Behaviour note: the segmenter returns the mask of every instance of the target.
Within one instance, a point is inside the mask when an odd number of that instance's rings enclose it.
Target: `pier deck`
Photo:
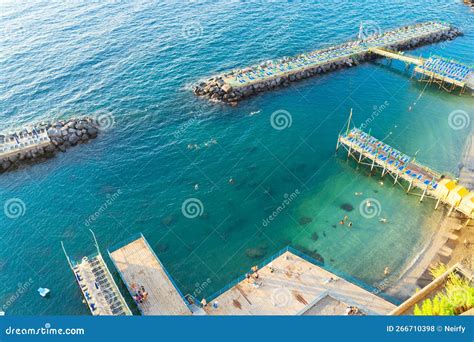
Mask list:
[[[20,152],[26,152],[35,148],[42,147],[46,146],[51,144],[51,141],[45,129],[26,129],[19,133],[10,134],[4,135],[0,135],[0,158],[5,158]]]
[[[246,68],[241,70],[235,74],[223,78],[224,82],[235,89],[293,74],[327,64],[336,62],[346,58],[368,52],[372,49],[377,48],[385,48],[397,44],[402,44],[413,39],[423,38],[432,34],[450,30],[450,25],[438,22],[430,22],[411,26],[401,29],[386,32],[380,35],[361,40],[357,40],[349,44],[345,44],[305,54],[301,54],[290,61],[270,61],[267,66],[259,66]]]
[[[142,234],[139,238],[115,250],[109,251],[110,257],[118,270],[132,297],[136,295],[138,290],[143,286],[148,294],[147,298],[141,303],[136,301],[138,307],[143,315],[190,315],[191,311],[185,303],[184,298],[168,273],[143,236]]]
[[[405,180],[408,184],[407,194],[416,188],[422,190],[420,201],[426,196],[431,197],[437,200],[436,209],[441,202],[449,206],[449,216],[454,209],[470,219],[474,218],[474,195],[467,189],[460,185],[455,181],[446,177],[438,172],[416,162],[414,158],[409,157],[396,149],[373,137],[359,129],[354,127],[350,130],[348,129],[345,134],[339,135],[337,147],[342,146],[347,150],[347,156],[353,158],[360,164],[364,164],[370,166],[371,171],[375,168],[382,169],[382,176],[389,174],[394,178],[394,184],[401,184],[401,180]]]
[[[295,254],[291,250],[287,250],[258,271],[258,279],[244,279],[220,295],[203,309],[210,315],[345,315],[348,306],[358,307],[360,314],[367,315],[381,315],[386,314],[395,309],[395,305],[368,291],[338,276]],[[217,308],[211,304],[218,301]]]
[[[85,256],[78,262],[69,257],[64,246],[63,242],[61,242],[62,248],[71,269],[74,273],[75,278],[93,316],[106,315],[115,316],[128,315],[132,315],[131,311],[128,306],[116,284],[102,256],[94,232],[90,230],[92,234],[97,251],[93,255]]]
[[[73,263],[72,267],[78,284],[91,311],[92,315],[131,315],[131,312],[115,283],[101,255],[100,254],[90,257],[85,257],[78,263]]]

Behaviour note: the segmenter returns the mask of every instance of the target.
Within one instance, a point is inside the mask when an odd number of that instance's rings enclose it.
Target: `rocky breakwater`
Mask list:
[[[256,66],[231,71],[224,74],[218,75],[201,82],[194,87],[193,91],[195,95],[207,98],[213,102],[221,102],[236,106],[241,99],[266,91],[282,87],[286,87],[294,82],[321,74],[340,69],[354,66],[366,61],[377,58],[378,57],[366,50],[346,57],[335,58],[327,62],[290,71],[282,75],[270,76],[262,80],[255,81],[251,84],[235,87],[233,87],[224,80],[235,78],[237,75],[251,71],[256,71],[264,69],[277,67],[282,64],[286,64],[290,62],[298,63],[301,58],[306,58],[311,55],[315,55],[330,52],[339,52],[359,47],[363,45],[369,45],[372,43],[383,48],[395,50],[408,50],[416,48],[420,46],[453,39],[462,34],[457,28],[453,27],[430,34],[426,34],[422,37],[407,39],[395,44],[375,44],[378,39],[386,38],[398,32],[409,29],[409,27],[405,27],[394,31],[372,36],[366,39],[353,41],[316,51],[309,54],[303,54],[293,57],[286,57],[276,61],[268,61]]]
[[[3,172],[14,169],[23,164],[30,163],[52,157],[58,152],[62,152],[71,147],[88,141],[97,137],[100,126],[96,120],[88,117],[65,120],[60,120],[53,122],[43,122],[33,127],[15,131],[11,133],[0,135],[0,172]]]

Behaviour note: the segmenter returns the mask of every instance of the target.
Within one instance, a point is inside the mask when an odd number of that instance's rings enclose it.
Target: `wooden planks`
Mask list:
[[[109,253],[123,280],[133,297],[137,291],[133,288],[143,286],[148,294],[147,299],[142,303],[136,303],[143,315],[188,315],[191,313],[178,290],[174,285],[161,263],[142,236],[138,239],[116,250]]]

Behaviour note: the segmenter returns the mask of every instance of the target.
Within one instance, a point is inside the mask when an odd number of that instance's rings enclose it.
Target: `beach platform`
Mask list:
[[[435,210],[441,202],[449,207],[448,216],[455,210],[468,218],[468,220],[474,218],[474,194],[454,180],[441,173],[419,163],[414,158],[410,157],[391,146],[363,131],[356,127],[349,129],[350,119],[345,133],[339,135],[336,149],[342,146],[347,152],[347,158],[351,157],[359,164],[370,166],[370,172],[376,168],[382,170],[382,177],[389,174],[394,180],[394,184],[405,185],[401,182],[404,181],[407,186],[406,192],[419,195],[422,202],[425,197],[430,197],[437,200]],[[417,188],[421,192],[414,192]]]
[[[135,301],[142,315],[190,315],[191,311],[187,304],[185,299],[174,282],[171,276],[155,254],[142,234],[139,237],[120,246],[109,249],[109,255],[128,289],[132,298],[136,296],[138,290],[143,286],[148,295],[146,299],[141,302]]]
[[[61,243],[69,265],[73,272],[77,283],[93,316],[115,316],[132,315],[131,311],[116,284],[101,254],[94,236],[95,243],[97,248],[97,252],[91,255],[82,257],[80,261],[76,261],[72,258],[68,256],[63,243]]]
[[[204,308],[205,312],[210,315],[343,315],[347,313],[349,307],[356,308],[359,315],[386,315],[397,307],[392,303],[375,294],[381,292],[376,289],[371,289],[363,285],[357,285],[346,278],[331,272],[318,265],[316,261],[294,249],[287,247],[261,266],[257,271],[258,279],[242,277],[213,296]]]

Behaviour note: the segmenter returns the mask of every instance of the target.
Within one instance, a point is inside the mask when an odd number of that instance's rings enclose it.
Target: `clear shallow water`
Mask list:
[[[0,5],[0,124],[2,129],[46,118],[103,112],[112,113],[115,125],[90,144],[75,148],[47,162],[0,176],[0,202],[19,197],[25,204],[25,214],[16,220],[0,215],[0,303],[7,303],[6,314],[88,314],[88,308],[81,304],[81,295],[62,253],[59,241],[64,241],[70,254],[77,257],[94,250],[85,220],[101,208],[107,198],[120,191],[117,199],[91,224],[103,249],[142,231],[185,293],[192,293],[209,278],[203,294],[208,296],[260,261],[289,244],[308,253],[319,253],[328,265],[375,285],[383,279],[383,267],[391,266],[394,280],[412,262],[437,227],[425,224],[426,217],[433,214],[434,202],[421,203],[388,184],[380,185],[378,176],[368,178],[365,171],[345,161],[344,153],[334,154],[337,135],[353,106],[355,122],[359,124],[371,117],[374,107],[389,103],[370,124],[371,133],[386,140],[411,156],[418,151],[417,160],[442,171],[456,173],[467,129],[453,131],[448,124],[448,114],[454,110],[472,111],[472,98],[446,94],[410,80],[402,64],[372,63],[318,77],[244,101],[235,108],[207,104],[193,95],[189,87],[200,78],[234,67],[252,64],[266,59],[308,51],[356,36],[360,20],[369,21],[377,30],[434,19],[445,20],[462,27],[466,35],[452,42],[417,49],[414,54],[437,54],[472,63],[474,35],[470,9],[458,3],[430,2],[430,8],[419,7],[415,2],[377,2],[372,4],[344,5],[273,4],[269,6],[250,4],[158,4]],[[381,216],[389,218],[387,225],[362,217],[357,207],[367,197],[381,202]],[[198,198],[204,205],[204,215],[191,220],[181,214],[181,205],[187,198]],[[270,114],[281,108],[291,113],[292,126],[279,132],[270,125]],[[300,190],[295,200],[266,227],[261,223],[295,190]],[[36,294],[37,287],[50,287],[53,296],[45,301]],[[338,222],[346,213],[354,224],[352,229],[339,226]],[[10,300],[31,278],[31,285],[15,300]],[[339,207],[346,202],[355,208],[349,213]],[[218,144],[206,148],[203,143],[215,138]],[[200,144],[200,150],[187,150],[187,144]],[[313,220],[304,226],[299,221],[306,216]]]

